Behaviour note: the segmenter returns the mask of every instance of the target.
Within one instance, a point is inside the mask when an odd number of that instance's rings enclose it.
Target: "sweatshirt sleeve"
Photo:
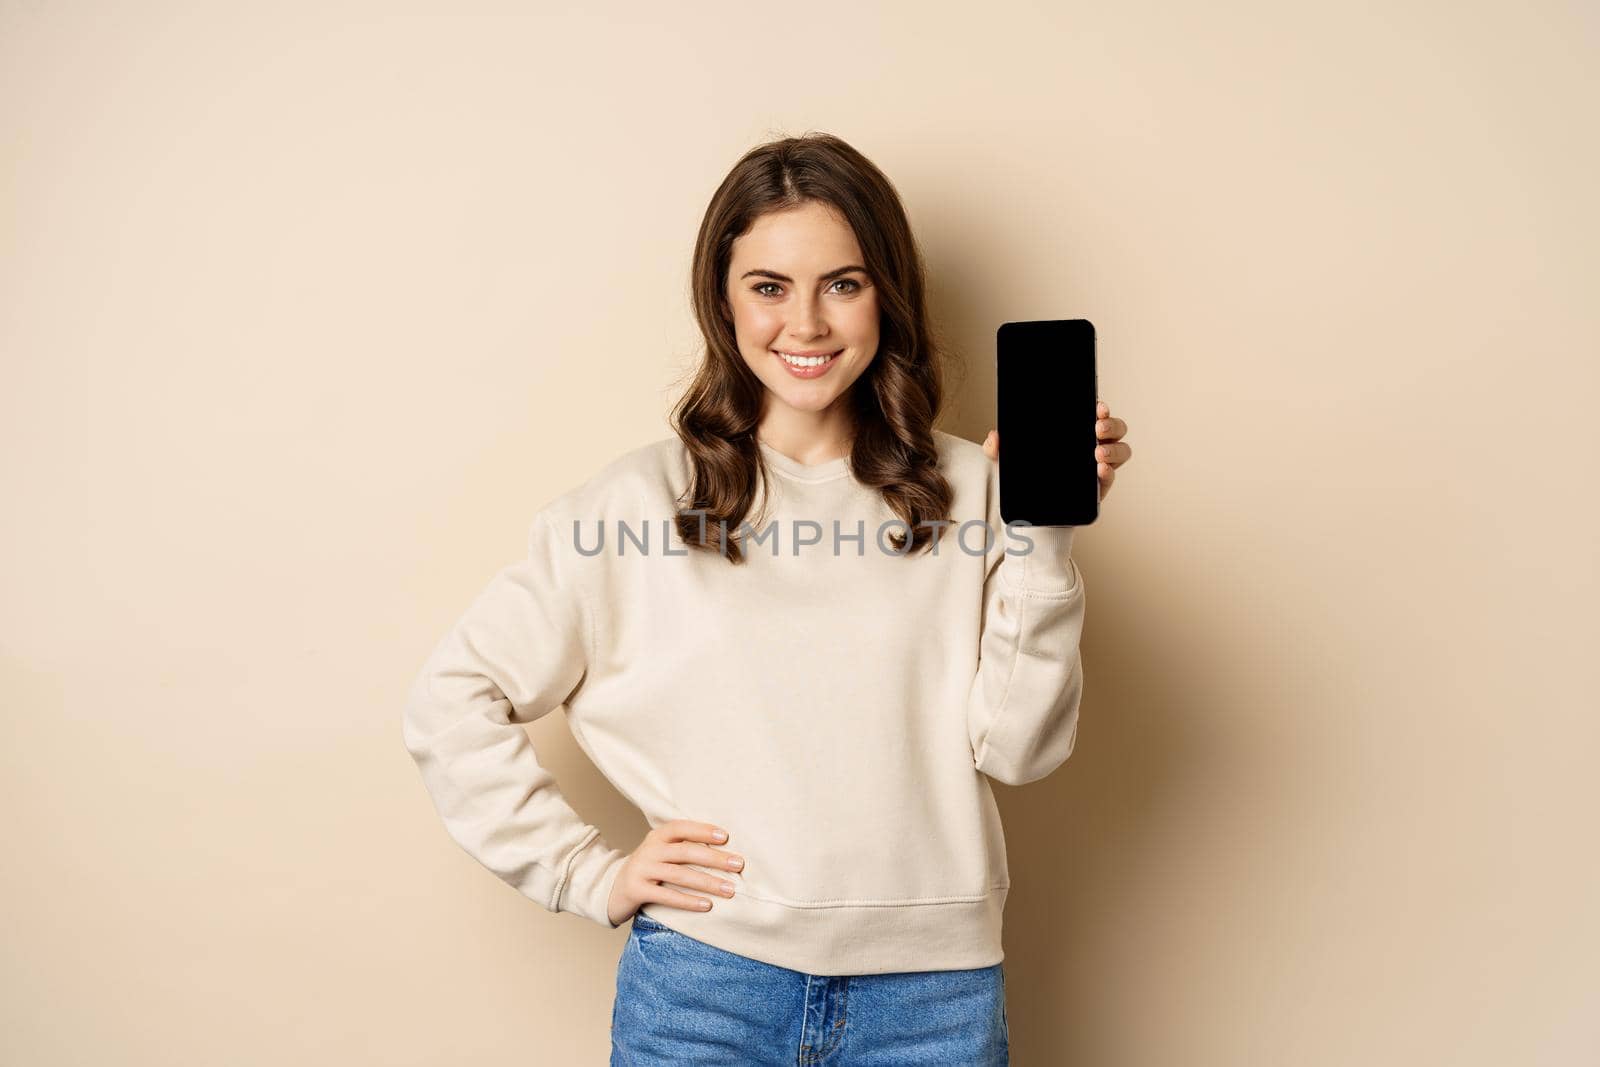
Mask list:
[[[1075,744],[1083,679],[1079,645],[1085,610],[1084,582],[1071,555],[1074,527],[1017,527],[999,532],[1004,549],[990,565],[984,584],[979,663],[967,707],[968,728],[976,768],[999,782],[1017,786],[1043,778],[1067,761]],[[1031,552],[1022,541],[1032,541]]]
[[[497,572],[430,654],[408,692],[403,719],[405,744],[450,836],[468,853],[504,881],[553,912],[571,912],[614,929],[606,913],[610,894],[627,854],[606,844],[597,827],[587,824],[564,799],[553,776],[541,765],[524,726],[564,703],[583,678],[594,649],[593,622],[581,588],[565,569],[571,562],[546,511],[539,513],[530,529],[527,557]]]

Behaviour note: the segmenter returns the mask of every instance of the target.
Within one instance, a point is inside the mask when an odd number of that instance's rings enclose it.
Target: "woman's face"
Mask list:
[[[843,396],[875,357],[879,339],[879,313],[876,289],[866,272],[858,243],[850,226],[828,205],[808,202],[798,207],[761,216],[733,245],[726,294],[740,353],[768,390],[769,407],[782,404],[799,412],[821,413]],[[787,360],[780,353],[796,356],[825,355],[826,359]]]

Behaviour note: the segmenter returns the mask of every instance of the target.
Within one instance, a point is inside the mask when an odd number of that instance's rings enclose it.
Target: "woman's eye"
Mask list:
[[[853,279],[842,278],[835,281],[835,285],[847,285],[853,287],[844,292],[853,293],[862,289],[861,284]],[[779,287],[777,283],[768,282],[759,284],[751,288],[762,296],[777,295],[764,291],[770,288],[775,289]]]

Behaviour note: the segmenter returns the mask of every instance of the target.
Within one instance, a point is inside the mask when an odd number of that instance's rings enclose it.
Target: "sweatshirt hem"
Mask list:
[[[1009,886],[995,886],[980,897],[929,902],[909,901],[870,905],[793,906],[739,894],[731,898],[714,897],[711,911],[696,912],[652,901],[637,909],[652,920],[705,944],[767,964],[818,977],[981,968],[1003,961],[1002,915]]]

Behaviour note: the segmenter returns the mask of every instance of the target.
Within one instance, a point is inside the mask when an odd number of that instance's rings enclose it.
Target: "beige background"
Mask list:
[[[1082,728],[1075,757],[1049,780],[1001,793],[1016,883],[1006,916],[1009,1010],[1018,1064],[1573,1065],[1600,1041],[1595,672],[1596,120],[1597,9],[1581,3],[1222,4],[642,4],[590,14],[565,6],[0,2],[0,469],[6,936],[0,1056],[5,1063],[495,1065],[604,1062],[621,932],[550,914],[479,868],[445,836],[400,739],[400,700],[426,652],[496,568],[518,555],[533,510],[622,451],[655,438],[699,342],[687,309],[687,267],[699,213],[734,158],[766,137],[820,128],[845,136],[885,168],[901,190],[929,259],[936,319],[970,367],[943,427],[977,440],[991,425],[993,327],[1008,318],[1089,316],[1100,329],[1101,385],[1137,453],[1077,551],[1091,591]],[[586,761],[556,714],[531,731],[574,803],[623,848],[646,826]]]

